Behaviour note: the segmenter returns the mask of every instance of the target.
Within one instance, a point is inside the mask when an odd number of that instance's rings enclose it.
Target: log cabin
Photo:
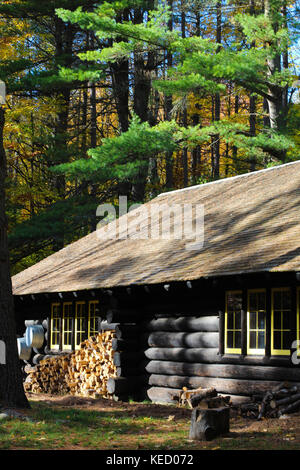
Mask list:
[[[262,392],[283,381],[300,382],[300,349],[295,341],[300,340],[300,162],[298,161],[212,182],[164,193],[106,226],[102,227],[16,275],[12,278],[18,334],[24,334],[24,322],[37,320],[47,322],[47,343],[42,354],[59,354],[76,350],[84,339],[104,329],[116,330],[114,361],[118,371],[118,378],[112,381],[112,389],[116,396],[125,397],[137,392],[155,402],[173,402],[181,388],[215,387],[219,393],[240,397]],[[204,236],[202,245],[195,249],[187,249],[187,241],[182,235],[182,218],[176,209],[186,207],[203,207],[203,212],[191,211],[189,220],[196,224],[204,215]],[[164,238],[163,223],[168,217],[163,211],[174,207],[173,228]],[[116,237],[100,237],[101,233],[115,230],[117,225],[119,230]],[[161,216],[150,220],[149,213],[158,213],[162,205]],[[134,227],[135,236],[128,237],[128,227]],[[151,238],[153,227],[161,234]]]

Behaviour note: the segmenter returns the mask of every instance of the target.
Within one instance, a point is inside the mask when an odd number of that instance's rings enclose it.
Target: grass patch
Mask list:
[[[42,401],[31,401],[31,409],[25,413],[31,420],[25,421],[16,419],[0,422],[0,449],[92,449],[107,450],[116,449],[185,450],[218,449],[222,450],[259,449],[300,449],[300,428],[299,424],[300,416],[287,421],[270,420],[266,422],[244,421],[239,418],[231,418],[231,431],[227,436],[223,436],[210,442],[203,441],[190,441],[188,437],[190,424],[190,410],[181,410],[175,407],[154,406],[148,403],[140,403],[114,404],[84,407],[80,405],[63,406],[54,402],[50,404]]]

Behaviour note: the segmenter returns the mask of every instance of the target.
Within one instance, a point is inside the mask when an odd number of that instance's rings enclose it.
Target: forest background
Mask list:
[[[123,0],[99,2],[88,0],[7,0],[0,4],[0,78],[7,86],[4,134],[8,173],[6,188],[11,270],[15,274],[96,228],[96,208],[100,203],[111,202],[117,205],[119,195],[127,195],[129,203],[147,201],[162,192],[216,180],[300,159],[299,40],[299,2],[283,0]]]

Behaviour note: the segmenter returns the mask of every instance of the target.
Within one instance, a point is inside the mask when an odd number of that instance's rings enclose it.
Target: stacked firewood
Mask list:
[[[238,408],[241,416],[248,417],[260,420],[264,418],[278,418],[284,415],[300,411],[300,388],[290,383],[284,383],[263,394],[257,394],[253,395],[251,401],[248,403],[241,404]]]
[[[180,394],[179,401],[180,406],[184,406],[187,405],[191,408],[203,408],[207,409],[216,408],[227,406],[230,406],[231,403],[230,396],[219,396],[215,388],[200,388],[189,390],[184,386]]]
[[[36,366],[27,368],[28,374],[24,386],[25,390],[35,393],[70,394],[81,396],[85,396],[96,397],[100,396],[109,398],[109,393],[107,389],[107,383],[110,377],[116,377],[116,367],[113,362],[113,358],[114,352],[112,348],[112,341],[114,337],[114,332],[109,330],[100,333],[82,342],[79,349],[71,353],[58,356],[49,357],[43,360]]]

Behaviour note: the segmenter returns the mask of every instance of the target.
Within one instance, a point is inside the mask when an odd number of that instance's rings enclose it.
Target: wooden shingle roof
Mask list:
[[[150,209],[155,204],[181,205],[186,204],[204,204],[204,245],[202,249],[186,250],[187,239],[132,239],[128,238],[108,240],[99,239],[96,231],[90,234],[59,251],[13,277],[13,294],[20,295],[32,293],[74,291],[94,288],[146,284],[198,279],[204,276],[214,276],[265,271],[300,271],[300,161],[267,169],[163,194],[144,205],[144,209]],[[150,222],[144,218],[140,226],[146,234]],[[134,212],[118,220],[134,221]],[[176,219],[174,232],[179,234],[180,224]],[[109,230],[113,230],[113,224],[109,224]]]

